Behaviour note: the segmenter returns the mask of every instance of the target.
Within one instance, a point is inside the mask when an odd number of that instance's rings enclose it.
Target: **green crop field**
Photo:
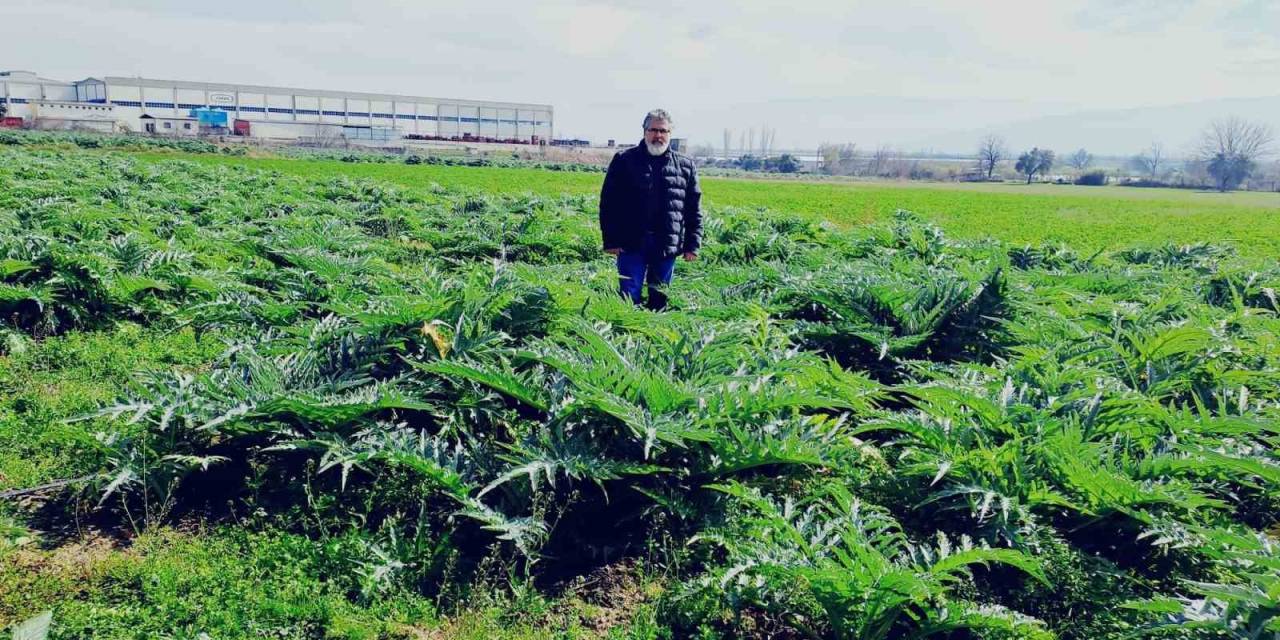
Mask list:
[[[0,139],[0,633],[50,611],[50,638],[678,638],[1019,639],[1224,638],[1256,640],[1280,633],[1280,307],[1276,195],[1014,186],[917,186],[708,178],[705,247],[698,261],[678,263],[669,312],[653,313],[622,302],[595,223],[599,173],[229,156],[210,144],[13,136]]]
[[[1082,251],[1097,251],[1144,244],[1153,246],[1167,243],[1228,242],[1242,253],[1258,256],[1280,256],[1280,193],[1219,193],[1188,190],[1058,185],[818,182],[705,178],[705,199],[714,206],[754,209],[763,207],[849,227],[889,218],[899,208],[922,214],[957,238],[994,237],[1009,243],[1065,242]],[[469,167],[390,164],[354,164],[337,161],[266,158],[230,158],[213,155],[191,155],[186,158],[200,162],[245,166],[301,176],[357,176],[419,189],[433,182],[493,193],[556,195],[598,194],[600,174],[562,173],[531,169],[479,170]],[[172,154],[146,154],[148,162],[172,159]]]

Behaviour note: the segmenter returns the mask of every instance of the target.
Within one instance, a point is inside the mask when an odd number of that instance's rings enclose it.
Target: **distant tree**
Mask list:
[[[1036,174],[1045,175],[1053,166],[1056,157],[1052,150],[1042,150],[1034,148],[1020,155],[1015,165],[1016,170],[1027,178],[1028,185]]]
[[[1271,167],[1267,172],[1266,178],[1270,183],[1270,190],[1280,192],[1280,158],[1272,163]]]
[[[1099,170],[1095,170],[1080,175],[1075,178],[1073,183],[1077,185],[1090,186],[1104,186],[1107,182],[1107,175],[1105,171]]]
[[[1207,163],[1198,157],[1185,159],[1182,164],[1181,170],[1177,172],[1179,174],[1177,183],[1181,186],[1207,186],[1212,180],[1207,170]]]
[[[892,149],[887,145],[881,145],[871,156],[866,167],[866,175],[873,176],[881,176],[886,171],[886,166],[894,153]]]
[[[1067,158],[1067,164],[1077,170],[1082,172],[1092,165],[1094,158],[1088,151],[1082,148]]]
[[[1153,142],[1149,148],[1134,156],[1131,160],[1131,166],[1146,175],[1150,180],[1155,181],[1159,177],[1162,164],[1165,161],[1163,145],[1157,142]]]
[[[1236,188],[1253,173],[1259,159],[1268,154],[1273,138],[1272,130],[1264,124],[1247,121],[1236,117],[1231,117],[1213,122],[1202,132],[1198,153],[1199,159],[1205,162],[1208,174],[1213,178],[1216,188],[1223,192]]]
[[[766,158],[764,161],[764,168],[768,171],[773,171],[781,173],[795,173],[801,168],[801,164],[797,158],[791,154],[782,154],[778,157],[774,158]]]
[[[739,168],[749,171],[757,171],[763,168],[763,163],[760,158],[750,154],[745,154],[738,159],[738,164]]]
[[[856,174],[859,169],[860,155],[856,143],[848,143],[840,146],[838,153],[838,163],[842,175],[849,175]]]
[[[986,180],[991,180],[995,170],[1001,161],[1007,158],[1008,153],[1005,146],[1004,140],[1000,137],[993,134],[985,137],[980,141],[977,154],[977,168],[986,175]]]
[[[839,145],[828,143],[821,143],[817,150],[817,154],[820,160],[820,171],[830,175],[834,175],[839,162]]]
[[[824,143],[818,147],[818,154],[821,159],[821,171],[829,175],[851,175],[857,172],[859,156],[857,145],[853,143],[838,144],[834,143]]]

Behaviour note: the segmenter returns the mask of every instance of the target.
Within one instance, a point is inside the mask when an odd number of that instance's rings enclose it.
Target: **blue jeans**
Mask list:
[[[676,256],[663,257],[652,234],[647,234],[641,251],[625,250],[616,257],[620,293],[637,305],[642,304],[642,284],[648,284],[648,301],[644,303],[648,309],[661,310],[666,307],[667,297],[663,290],[672,280]]]

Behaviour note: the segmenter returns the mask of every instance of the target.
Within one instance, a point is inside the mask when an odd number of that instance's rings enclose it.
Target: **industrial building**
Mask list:
[[[6,107],[6,118],[22,118],[23,126],[52,129],[83,129],[190,136],[194,122],[195,133],[218,133],[287,140],[340,138],[381,142],[406,138],[469,141],[494,141],[535,144],[552,140],[554,130],[552,105],[436,98],[393,94],[380,94],[108,76],[69,82],[47,79],[26,71],[0,71],[0,100]]]

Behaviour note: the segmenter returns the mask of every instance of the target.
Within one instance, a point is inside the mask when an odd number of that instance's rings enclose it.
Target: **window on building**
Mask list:
[[[190,130],[191,128],[191,124],[189,123],[184,123],[184,129]]]
[[[167,128],[172,128],[172,123],[168,122],[164,122],[163,124],[164,128],[169,129]]]

